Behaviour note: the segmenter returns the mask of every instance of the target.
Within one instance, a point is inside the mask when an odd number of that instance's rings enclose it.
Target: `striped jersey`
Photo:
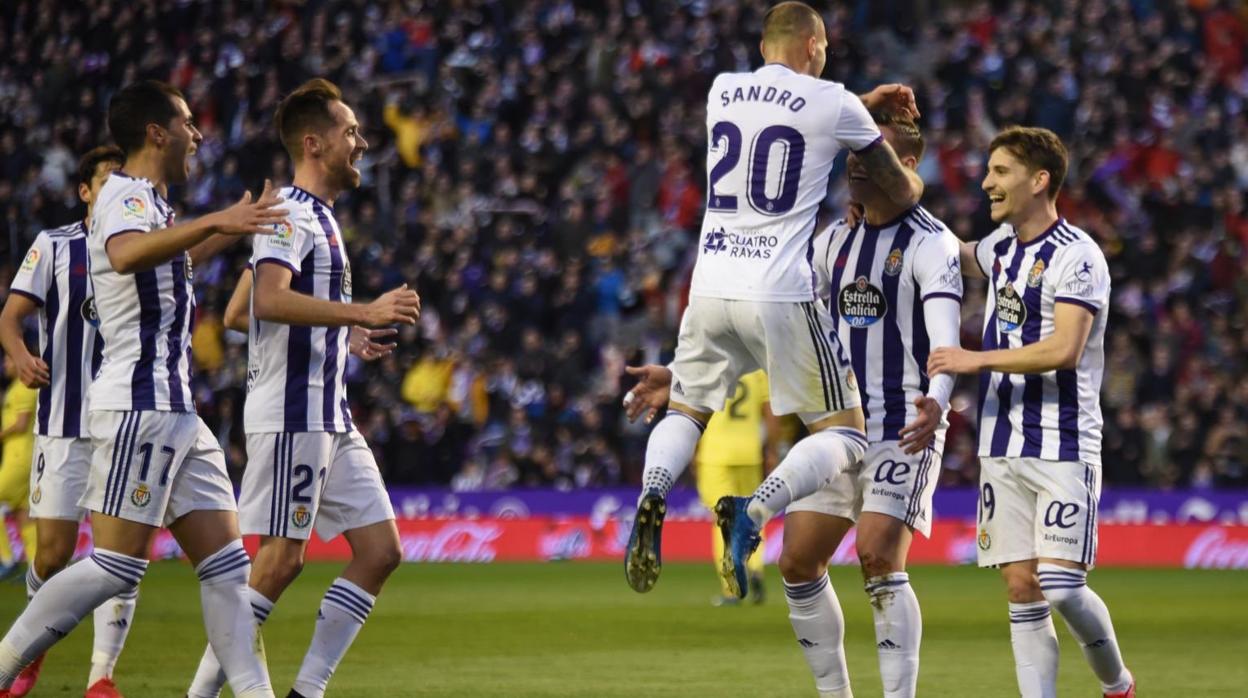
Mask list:
[[[39,355],[50,369],[50,384],[39,389],[35,433],[42,436],[68,438],[86,438],[87,391],[102,359],[103,341],[97,330],[98,323],[88,263],[86,225],[80,221],[69,225],[39,233],[14,277],[10,291],[29,298],[39,306]]]
[[[827,300],[842,346],[848,347],[861,398],[870,443],[900,439],[899,430],[918,416],[913,400],[928,393],[929,381],[926,370],[930,341],[924,302],[945,297],[960,304],[963,292],[958,239],[945,225],[921,207],[914,207],[894,220],[878,227],[861,220],[854,228],[841,221],[815,240],[815,263],[818,274],[818,294]],[[941,448],[947,424],[942,423],[936,435],[936,449]]]
[[[87,240],[91,273],[104,348],[102,364],[89,393],[90,410],[149,410],[179,412],[195,412],[191,388],[191,337],[195,306],[190,256],[184,252],[147,270],[124,275],[114,270],[105,248],[110,237],[129,232],[150,233],[174,225],[174,211],[148,180],[115,171],[101,188],[94,209]]]
[[[1098,245],[1083,231],[1061,219],[1029,243],[1021,243],[1012,227],[1005,224],[976,244],[976,261],[990,282],[987,295],[983,339],[983,350],[1019,348],[1052,336],[1057,303],[1070,303],[1086,309],[1095,316],[1087,343],[1076,367],[1037,374],[983,373],[980,386],[979,455],[987,457],[1028,457],[1059,461],[1078,461],[1099,466],[1102,428],[1099,395],[1104,365],[1104,338],[1110,293],[1110,280],[1106,260]]]
[[[248,434],[282,432],[347,432],[353,429],[344,380],[348,351],[349,327],[318,327],[283,324],[256,319],[253,311],[249,336],[248,393],[245,406],[245,430]],[[278,264],[292,271],[291,289],[322,300],[351,303],[351,270],[345,246],[331,206],[299,187],[285,187],[280,192],[288,218],[275,226],[276,235],[254,236],[251,263],[257,274],[263,264]]]
[[[834,160],[843,149],[862,151],[881,142],[881,133],[859,98],[840,84],[800,74],[781,64],[768,64],[753,72],[718,74],[709,90],[707,107],[708,151],[708,196],[691,288],[692,295],[737,300],[807,302],[814,300],[813,241],[819,208],[825,197]]]

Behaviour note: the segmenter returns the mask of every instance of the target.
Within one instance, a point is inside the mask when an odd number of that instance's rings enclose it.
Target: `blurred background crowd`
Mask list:
[[[398,351],[378,364],[350,364],[352,413],[391,483],[448,484],[459,489],[620,484],[638,481],[648,427],[626,424],[619,407],[627,364],[669,360],[693,262],[705,192],[705,94],[715,73],[756,69],[763,2],[728,0],[444,0],[127,0],[12,0],[0,4],[0,290],[37,232],[80,217],[72,171],[78,154],[107,140],[104,111],[116,88],[144,76],[167,80],[184,91],[204,138],[189,185],[172,194],[184,218],[229,204],[267,177],[288,184],[292,172],[271,122],[281,95],[314,75],[341,85],[369,140],[362,187],[335,206],[355,269],[355,297],[364,300],[407,281],[423,295],[420,326],[403,330]],[[1039,125],[1058,132],[1073,156],[1059,210],[1099,240],[1113,270],[1113,291],[1103,395],[1107,484],[1206,487],[1248,486],[1248,8],[1237,0],[847,0],[822,4],[831,42],[825,76],[861,93],[882,82],[905,82],[917,90],[928,151],[919,168],[927,186],[924,204],[964,239],[982,238],[992,227],[979,185],[992,135],[1007,124]],[[245,243],[195,270],[198,317],[194,340],[196,402],[238,470],[245,463],[241,417],[247,363],[245,336],[223,329],[221,314],[249,251]],[[962,380],[955,400],[942,483],[976,482],[974,382]],[[972,284],[964,305],[964,344],[977,345],[984,290]],[[825,205],[835,212],[846,203],[836,176]]]

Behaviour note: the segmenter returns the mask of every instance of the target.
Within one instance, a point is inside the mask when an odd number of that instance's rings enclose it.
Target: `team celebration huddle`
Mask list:
[[[977,380],[980,474],[976,545],[979,567],[998,569],[1006,591],[1000,619],[1010,638],[1019,694],[1027,698],[1057,696],[1059,615],[1107,698],[1136,696],[1106,602],[1087,584],[1096,559],[1102,440],[1100,398],[1110,286],[1106,257],[1092,237],[1057,213],[1068,149],[1052,131],[1019,124],[995,133],[982,186],[996,230],[979,241],[963,241],[919,203],[926,189],[917,169],[926,152],[923,121],[911,87],[889,83],[862,95],[822,78],[830,40],[821,14],[802,2],[781,2],[763,16],[758,70],[718,74],[706,95],[706,196],[690,290],[671,363],[630,367],[627,417],[651,423],[640,492],[623,562],[628,587],[645,594],[661,582],[666,499],[691,462],[712,416],[732,400],[742,379],[761,370],[773,414],[798,416],[806,431],[752,492],[711,502],[723,549],[719,569],[727,595],[744,598],[762,582],[753,570],[765,524],[784,515],[780,569],[790,622],[820,697],[852,697],[841,597],[870,606],[885,697],[914,697],[919,683],[923,620],[919,572],[913,585],[906,563],[914,535],[929,536],[956,377]],[[132,628],[156,531],[167,527],[197,575],[207,647],[184,692],[188,698],[273,697],[261,627],[302,570],[311,536],[345,538],[351,557],[316,608],[311,640],[287,697],[321,698],[403,556],[394,511],[371,446],[356,428],[347,397],[348,358],[373,362],[393,353],[399,327],[421,321],[421,296],[404,283],[365,303],[352,296],[352,267],[334,201],[362,186],[358,163],[370,146],[338,85],[318,77],[281,96],[272,126],[289,159],[291,178],[192,221],[176,221],[168,187],[194,184],[192,161],[203,140],[185,94],[165,82],[140,79],[118,87],[107,107],[110,142],[81,155],[76,178],[86,217],[38,234],[16,273],[0,321],[5,364],[24,387],[38,391],[28,506],[38,540],[25,577],[28,602],[0,639],[0,698],[31,694],[48,651],[91,616],[95,640],[86,682],[88,698],[122,696],[113,672]],[[250,261],[230,300],[226,324],[247,335],[246,466],[236,494],[219,440],[197,414],[191,379],[197,269],[235,245],[250,246]],[[961,348],[964,278],[987,282],[980,350]],[[853,528],[866,599],[830,583],[828,563]],[[824,213],[830,178],[843,171],[851,203],[835,221]],[[72,562],[82,519],[89,518],[95,550]],[[23,322],[38,323],[38,346],[25,343]]]
[[[829,45],[822,17],[803,3],[785,1],[766,13],[761,44],[765,65],[755,72],[720,74],[709,92],[707,110],[709,188],[699,253],[673,362],[639,369],[640,383],[624,398],[631,417],[667,411],[650,432],[640,497],[625,560],[627,582],[637,592],[648,592],[660,578],[665,498],[692,458],[712,413],[722,409],[742,376],[761,368],[769,379],[771,409],[778,415],[796,413],[809,431],[749,496],[725,496],[713,508],[725,547],[720,569],[728,589],[744,598],[751,580],[746,568],[769,518],[784,513],[784,536],[780,562],[790,620],[821,697],[852,697],[843,646],[844,618],[826,566],[850,527],[858,526],[856,546],[874,619],[881,679],[888,698],[915,696],[920,664],[922,611],[905,566],[912,536],[930,534],[931,506],[944,444],[945,418],[956,374],[978,374],[980,384],[979,566],[999,568],[1008,596],[1008,617],[1019,691],[1024,698],[1056,696],[1059,645],[1051,614],[1060,614],[1109,698],[1135,696],[1135,683],[1121,656],[1107,606],[1086,582],[1095,560],[1102,420],[1099,399],[1110,283],[1105,258],[1093,239],[1057,214],[1056,201],[1067,167],[1067,149],[1050,130],[1013,126],[994,137],[983,185],[998,230],[979,242],[962,242],[918,203],[924,187],[914,170],[925,148],[912,92],[902,85],[887,85],[859,97],[821,78]],[[981,352],[959,347],[963,276],[989,280]],[[835,159],[842,149],[850,152],[845,170],[854,207],[847,217],[825,226],[818,215]],[[720,243],[755,238],[742,249],[766,245],[771,253],[761,260]]]

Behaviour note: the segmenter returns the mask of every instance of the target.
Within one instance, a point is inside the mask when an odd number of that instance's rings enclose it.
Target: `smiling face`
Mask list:
[[[345,190],[356,188],[360,185],[361,173],[355,166],[368,147],[368,143],[360,133],[360,127],[352,109],[340,101],[332,101],[328,107],[333,119],[333,125],[317,136],[322,142],[320,157],[331,182],[336,189]]]
[[[982,183],[982,188],[989,198],[991,219],[996,223],[1010,222],[1019,218],[1040,200],[1046,200],[1049,177],[1049,173],[1043,170],[1033,172],[1005,147],[999,147],[992,152],[989,160],[987,173]]]

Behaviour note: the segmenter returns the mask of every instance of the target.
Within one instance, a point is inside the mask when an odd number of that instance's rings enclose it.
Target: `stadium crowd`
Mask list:
[[[757,33],[765,3],[730,0],[445,2],[351,0],[58,2],[13,0],[0,8],[0,289],[38,231],[80,216],[72,171],[77,155],[105,140],[104,109],[116,88],[144,76],[167,80],[184,91],[204,138],[189,185],[173,196],[183,217],[231,202],[266,178],[288,183],[291,172],[271,122],[280,95],[312,76],[325,76],[342,86],[369,139],[362,187],[336,205],[355,271],[356,298],[370,298],[407,280],[424,298],[422,322],[400,334],[400,349],[378,364],[350,364],[353,417],[374,448],[388,481],[472,489],[538,485],[567,488],[634,481],[640,474],[647,427],[626,424],[619,408],[626,364],[669,359],[697,245],[705,189],[705,93],[715,73],[758,67]],[[992,228],[979,184],[993,132],[1014,123],[1050,127],[1067,142],[1073,159],[1059,210],[1099,239],[1109,259],[1114,283],[1104,386],[1106,483],[1201,487],[1248,486],[1248,4],[1225,0],[1023,0],[966,2],[857,0],[833,3],[825,11],[830,41],[827,76],[861,93],[882,82],[904,82],[916,88],[929,149],[919,168],[927,184],[924,204],[964,239],[980,238]],[[236,468],[243,465],[242,409],[247,366],[245,337],[222,327],[222,311],[248,254],[245,244],[195,270],[199,312],[194,337],[196,401]],[[974,384],[961,382],[944,463],[944,483],[975,482]],[[964,344],[976,346],[984,289],[972,285],[964,304]],[[845,191],[835,176],[827,207],[844,208]]]

